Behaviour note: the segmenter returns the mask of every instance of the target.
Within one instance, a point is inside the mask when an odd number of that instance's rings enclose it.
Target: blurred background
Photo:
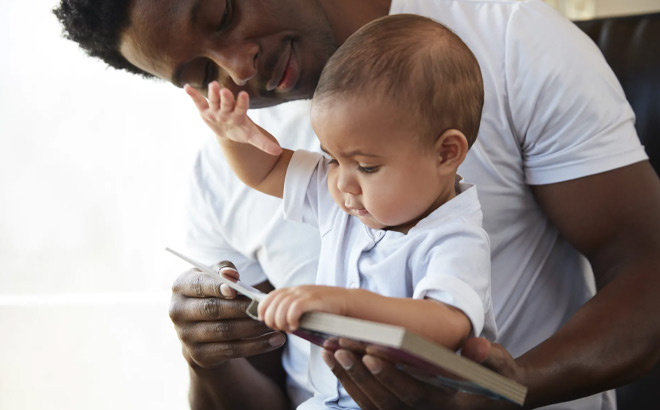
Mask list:
[[[182,219],[187,180],[197,148],[209,134],[186,95],[168,84],[116,71],[84,55],[75,44],[60,38],[60,27],[51,12],[58,0],[0,0],[0,247],[0,410],[186,409],[188,376],[177,338],[167,314],[171,283],[188,266],[163,250],[166,246],[180,249],[183,235]],[[554,7],[571,18],[580,19],[660,10],[660,0],[547,0]]]
[[[572,20],[579,20],[588,19],[596,17],[603,17],[623,15],[636,14],[660,10],[660,0],[543,0]]]

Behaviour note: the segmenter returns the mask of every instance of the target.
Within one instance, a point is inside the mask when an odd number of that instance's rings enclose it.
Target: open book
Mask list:
[[[447,387],[467,392],[510,401],[519,405],[523,404],[527,390],[524,386],[460,355],[449,349],[429,341],[402,327],[321,312],[308,312],[302,316],[299,329],[294,334],[313,343],[332,350],[339,348],[339,339],[350,339],[357,348],[382,357],[396,364],[398,368],[423,381],[443,387]],[[226,285],[252,300],[246,313],[256,320],[258,303],[267,295],[240,281],[233,281],[216,272],[212,268],[168,248],[166,250],[190,263],[201,271],[212,275]]]

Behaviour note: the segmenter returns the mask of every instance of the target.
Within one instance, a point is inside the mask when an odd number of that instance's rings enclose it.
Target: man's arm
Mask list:
[[[254,367],[249,360],[242,358],[238,358],[227,361],[216,368],[203,368],[190,365],[190,380],[189,401],[191,410],[224,410],[243,409],[250,410],[267,409],[282,410],[289,409],[288,400],[284,392],[276,383]],[[280,354],[274,355],[279,358]]]
[[[231,91],[225,88],[221,89],[218,83],[214,81],[208,86],[208,102],[199,91],[187,85],[184,88],[195,104],[202,118],[215,134],[229,164],[239,179],[252,188],[273,196],[282,198],[286,170],[292,155],[292,151],[282,149],[272,135],[254,123],[246,114],[249,107],[249,95],[245,92],[240,92],[235,99]]]
[[[660,181],[647,160],[636,164],[600,174],[561,183],[532,187],[540,204],[563,235],[590,260],[596,279],[599,293],[587,303],[551,338],[517,360],[525,371],[530,389],[530,401],[538,405],[582,396],[618,386],[632,381],[651,369],[660,359],[660,269]]]

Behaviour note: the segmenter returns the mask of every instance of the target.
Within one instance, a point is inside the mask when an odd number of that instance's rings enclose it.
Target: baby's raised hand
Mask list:
[[[314,285],[306,285],[294,287],[277,289],[269,293],[267,297],[259,303],[258,313],[259,319],[264,321],[271,329],[294,332],[299,326],[301,316],[307,311],[320,311],[342,315],[346,315],[349,310],[348,305],[350,301],[348,289],[338,287]]]
[[[189,85],[185,85],[184,89],[194,102],[203,120],[219,138],[225,138],[237,142],[250,144],[271,155],[279,155],[282,151],[281,147],[264,133],[246,114],[249,107],[249,95],[244,91],[239,92],[236,99],[229,89],[221,88],[218,82],[214,81],[209,84],[208,91],[208,100],[197,90]]]

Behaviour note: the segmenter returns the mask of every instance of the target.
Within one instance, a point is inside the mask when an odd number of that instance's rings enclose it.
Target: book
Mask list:
[[[341,339],[342,347],[379,356],[394,363],[401,370],[422,381],[441,387],[447,387],[468,393],[482,395],[495,399],[506,400],[522,406],[528,388],[508,378],[464,357],[450,349],[432,342],[403,327],[322,312],[307,312],[301,318],[299,328],[293,334],[327,349],[334,350],[339,348]],[[252,300],[246,312],[250,317],[257,319],[258,304],[266,294],[240,281],[227,278],[202,263],[170,249],[165,249],[191,264],[201,271],[209,274],[236,291]]]

